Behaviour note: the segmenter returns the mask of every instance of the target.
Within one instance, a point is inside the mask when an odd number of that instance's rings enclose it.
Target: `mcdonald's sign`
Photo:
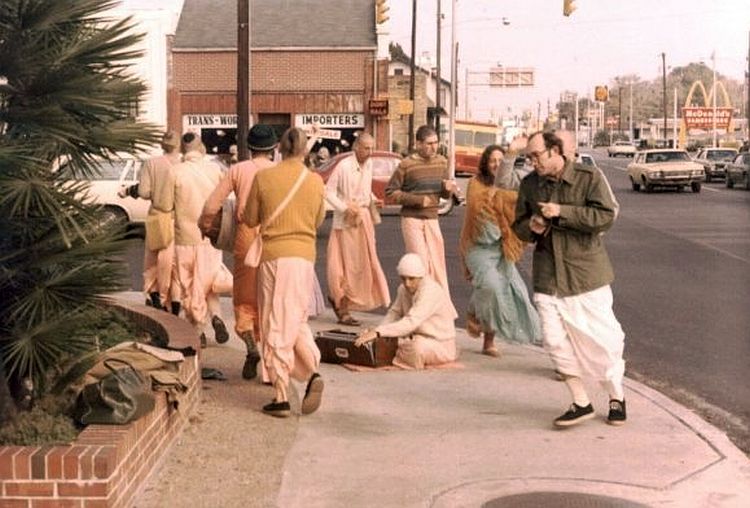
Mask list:
[[[682,117],[685,123],[686,129],[697,129],[710,130],[714,128],[714,108],[709,107],[682,107]],[[733,108],[728,107],[715,108],[716,115],[715,126],[718,129],[729,129],[732,118]]]

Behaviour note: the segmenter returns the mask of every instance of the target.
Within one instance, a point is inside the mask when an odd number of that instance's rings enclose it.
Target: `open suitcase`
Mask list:
[[[315,336],[316,343],[321,352],[321,361],[328,363],[345,363],[373,367],[391,365],[397,349],[397,339],[380,337],[362,347],[357,347],[353,344],[359,334],[338,329],[318,331]]]

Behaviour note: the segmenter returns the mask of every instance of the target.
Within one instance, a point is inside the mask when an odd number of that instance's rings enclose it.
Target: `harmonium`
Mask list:
[[[321,353],[321,361],[328,363],[334,363],[338,364],[345,363],[364,366],[375,367],[390,365],[395,355],[398,343],[397,339],[380,337],[360,347],[355,346],[354,343],[359,334],[338,329],[318,331],[315,335],[315,341]]]

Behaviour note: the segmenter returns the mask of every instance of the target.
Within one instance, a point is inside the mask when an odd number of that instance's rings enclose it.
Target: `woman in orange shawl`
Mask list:
[[[536,342],[541,336],[539,317],[529,298],[528,292],[515,264],[521,257],[524,245],[511,229],[517,196],[516,191],[494,187],[495,175],[502,163],[504,153],[498,145],[489,145],[481,156],[477,175],[467,185],[466,212],[459,245],[460,253],[466,276],[473,286],[467,314],[467,330],[470,335],[477,337],[482,333],[484,341],[482,353],[491,356],[501,356],[493,340],[497,334],[505,340],[522,343]]]

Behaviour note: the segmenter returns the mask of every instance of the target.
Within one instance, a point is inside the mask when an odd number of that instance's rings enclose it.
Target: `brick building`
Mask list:
[[[327,0],[251,0],[250,112],[251,122],[271,124],[280,132],[291,126],[309,127],[315,122],[328,132],[328,137],[322,141],[332,151],[350,146],[357,130],[365,129],[376,134],[379,146],[387,146],[387,122],[369,114],[367,109],[369,98],[387,94],[387,61],[378,62],[379,76],[374,76],[377,48],[373,0],[338,0],[334,9]],[[235,141],[236,129],[237,0],[185,0],[172,47],[173,66],[169,100],[169,124],[172,129],[199,131],[206,145],[215,153],[226,153]]]

